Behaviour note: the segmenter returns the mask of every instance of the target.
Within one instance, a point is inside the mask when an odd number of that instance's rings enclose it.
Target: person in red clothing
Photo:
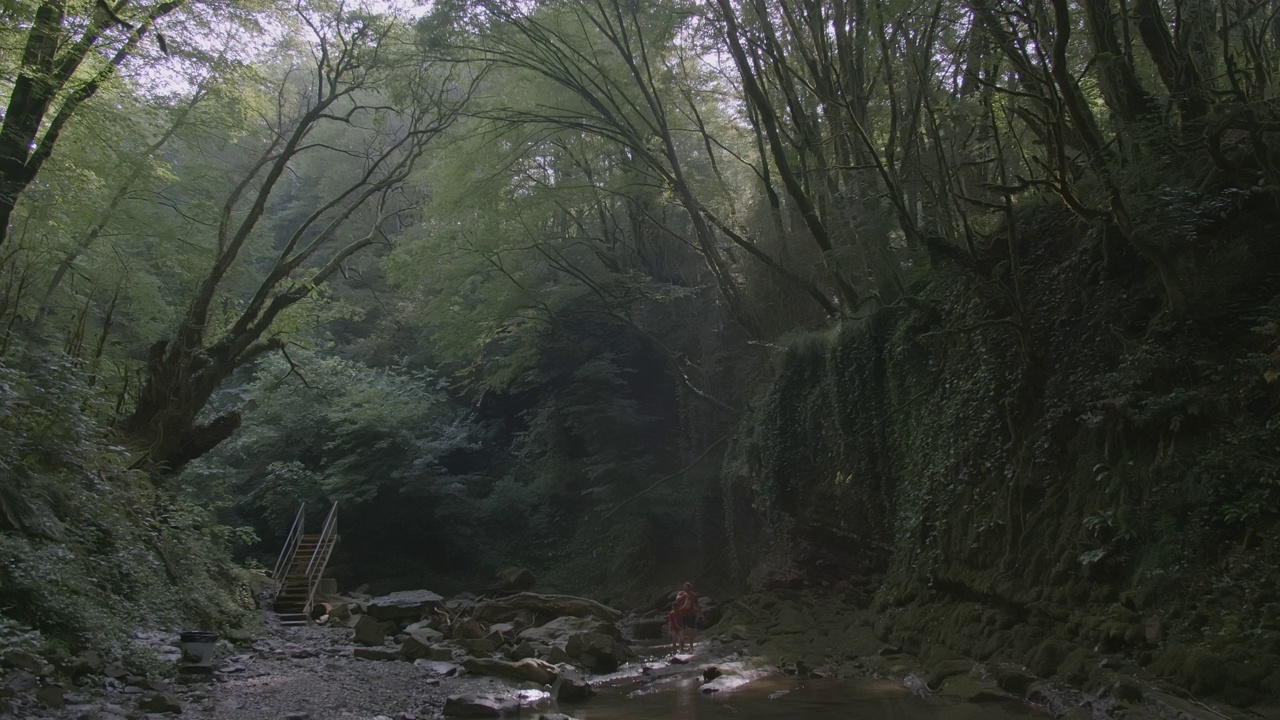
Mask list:
[[[697,633],[699,623],[703,616],[698,596],[694,590],[691,582],[686,582],[677,594],[668,617],[676,650],[679,651],[684,644],[691,647]]]

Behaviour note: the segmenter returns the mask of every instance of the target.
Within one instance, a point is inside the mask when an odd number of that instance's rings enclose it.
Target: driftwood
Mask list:
[[[595,601],[586,598],[564,595],[550,595],[526,592],[505,597],[484,601],[476,605],[472,616],[477,620],[497,622],[505,621],[524,613],[530,613],[540,620],[566,616],[592,618],[611,623],[616,623],[623,617],[621,612]]]

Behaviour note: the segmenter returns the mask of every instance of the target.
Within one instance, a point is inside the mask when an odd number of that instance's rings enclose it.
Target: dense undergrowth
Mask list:
[[[1148,672],[1193,692],[1247,704],[1273,696],[1280,684],[1280,601],[1277,569],[1280,565],[1280,354],[1280,260],[1274,199],[1228,191],[1219,195],[1177,198],[1161,215],[1177,225],[1164,240],[1177,258],[1185,306],[1168,308],[1162,287],[1142,259],[1072,218],[1064,209],[1041,205],[1021,212],[1015,258],[999,245],[966,263],[940,262],[913,290],[918,301],[792,344],[773,386],[727,464],[731,490],[755,496],[765,525],[781,528],[790,541],[770,540],[775,548],[807,543],[844,559],[840,571],[884,579],[874,597],[884,638],[909,636],[984,660],[995,656],[1029,663],[1038,674],[1087,685],[1094,671],[1082,659],[1093,650],[1121,653]]]
[[[135,630],[219,629],[242,622],[253,601],[248,574],[231,563],[227,549],[232,530],[213,523],[207,512],[158,485],[152,478],[127,466],[128,455],[108,442],[109,433],[96,418],[105,416],[91,378],[78,363],[36,359],[20,370],[0,364],[0,591],[0,652],[15,648],[35,650],[54,660],[88,650],[138,666],[148,661],[147,650],[130,639]]]

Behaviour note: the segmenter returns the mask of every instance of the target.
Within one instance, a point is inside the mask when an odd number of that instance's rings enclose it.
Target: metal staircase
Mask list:
[[[305,534],[305,502],[300,508],[277,562],[272,576],[274,580],[272,608],[283,625],[302,625],[309,621],[319,583],[338,538],[336,531],[336,516],[337,502],[331,506],[320,533]]]

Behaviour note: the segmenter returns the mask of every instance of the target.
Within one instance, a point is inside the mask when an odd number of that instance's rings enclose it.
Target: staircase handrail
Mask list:
[[[306,503],[302,502],[272,573],[273,587],[273,596],[279,593],[285,579],[281,574],[291,560],[297,547],[300,543],[304,527]]]
[[[305,574],[308,585],[308,591],[307,600],[304,606],[304,613],[309,617],[313,606],[316,592],[322,575],[335,543],[337,501],[332,504],[321,531],[316,547],[308,564]]]

